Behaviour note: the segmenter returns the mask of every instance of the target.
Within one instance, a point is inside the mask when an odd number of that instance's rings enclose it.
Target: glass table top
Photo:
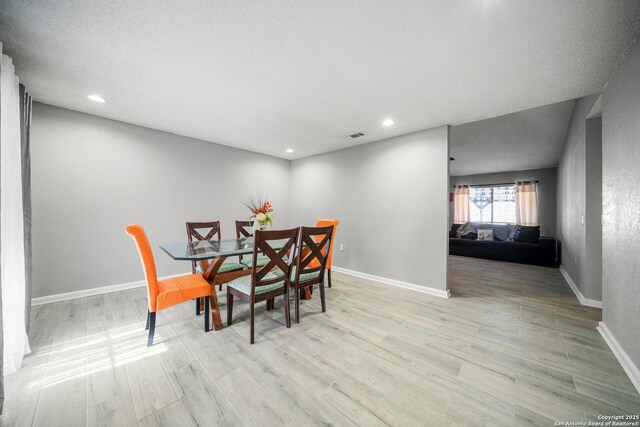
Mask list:
[[[238,239],[229,239],[187,242],[178,242],[161,244],[160,248],[172,258],[176,260],[186,260],[193,261],[232,256],[239,255],[245,255],[253,253],[254,241],[253,237],[245,237]],[[268,243],[275,249],[280,249],[286,242],[286,240],[279,240]]]

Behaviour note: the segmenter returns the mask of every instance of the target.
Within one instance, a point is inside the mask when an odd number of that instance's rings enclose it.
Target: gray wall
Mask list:
[[[586,187],[585,200],[585,274],[583,281],[590,299],[602,300],[602,195],[602,121],[601,117],[586,119],[586,147],[585,183]]]
[[[640,170],[638,166],[640,162],[640,44],[636,42],[603,92],[603,110],[602,117],[603,141],[603,320],[618,342],[638,368],[640,368],[640,325],[640,241],[637,236],[640,223]]]
[[[344,268],[442,290],[447,289],[446,278],[448,250],[448,235],[446,229],[448,218],[448,126],[443,126],[352,148],[298,160],[292,162],[292,222],[303,224],[314,224],[317,218],[338,218],[340,222],[334,249],[334,265]],[[344,244],[344,251],[339,250],[339,244]]]
[[[190,272],[190,264],[172,260],[157,247],[164,242],[185,240],[184,220],[221,220],[223,237],[235,237],[234,220],[248,218],[248,212],[241,202],[261,191],[268,195],[275,209],[274,226],[288,226],[290,162],[262,155],[67,110],[35,102],[32,127],[33,270],[33,296],[37,297],[140,280],[144,278],[134,243],[123,229],[130,222],[140,222],[146,230],[154,252],[159,276]]]
[[[454,176],[450,177],[450,192],[455,185],[471,185],[514,182],[517,180],[538,180],[538,199],[539,221],[542,235],[551,236],[556,236],[556,204],[557,168],[549,168],[486,174],[459,176]],[[453,201],[450,204],[450,224],[453,224]]]
[[[592,178],[587,185],[587,139],[586,124],[587,118],[597,100],[599,95],[592,96],[580,98],[576,102],[558,168],[557,212],[558,236],[563,245],[562,252],[562,266],[586,298],[596,300],[601,300],[601,287],[599,277],[589,277],[587,273],[587,265],[591,263],[601,263],[600,259],[588,258],[593,256],[596,251],[587,251],[586,207],[587,193],[593,198],[594,191],[601,191]],[[589,232],[594,232],[592,227]]]

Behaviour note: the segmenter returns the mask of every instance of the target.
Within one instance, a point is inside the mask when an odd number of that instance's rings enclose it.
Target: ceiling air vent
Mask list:
[[[360,132],[358,133],[356,133],[349,135],[350,137],[355,139],[356,138],[360,138],[358,137],[364,136],[364,134]]]

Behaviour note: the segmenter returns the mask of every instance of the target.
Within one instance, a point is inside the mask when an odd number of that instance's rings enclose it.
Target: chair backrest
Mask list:
[[[221,232],[220,221],[210,221],[208,222],[186,222],[186,227],[188,239],[190,243],[194,240],[199,241],[216,239],[221,240]],[[207,270],[209,263],[207,260],[200,261],[203,274]],[[196,274],[196,261],[192,261],[192,272]],[[200,233],[200,230],[206,229],[206,234]]]
[[[144,271],[147,284],[148,295],[149,311],[154,312],[156,311],[156,307],[158,291],[158,285],[157,274],[152,250],[145,232],[143,228],[138,224],[131,224],[125,227],[126,232],[134,239]]]
[[[335,234],[339,224],[339,221],[336,219],[321,219],[317,221],[316,227],[324,227],[333,225],[333,229],[330,241],[329,249],[326,266],[327,269],[331,269],[332,265],[332,256],[333,246],[335,239]]]
[[[185,222],[186,226],[189,242],[193,242],[193,239],[201,241],[204,240],[211,240],[215,238],[219,240],[221,239],[220,221],[210,221],[208,222]],[[198,231],[203,229],[208,230],[206,234],[203,234]]]
[[[299,228],[284,230],[257,230],[254,241],[252,276],[252,295],[254,295],[257,287],[264,286],[280,282],[285,281],[285,286],[289,286],[291,269],[293,260],[292,256],[287,257],[287,253],[296,254],[296,245],[298,238]],[[257,257],[261,251],[270,260],[262,267],[257,267]],[[273,278],[266,278],[268,273],[272,272],[277,268],[282,273]]]
[[[239,239],[243,237],[253,237],[253,225],[251,221],[240,221],[236,220],[235,222],[236,228],[236,237]]]
[[[235,220],[236,230],[236,235],[237,239],[244,237],[253,237],[253,225],[251,221],[241,221]],[[240,262],[242,262],[243,257],[241,254],[239,257]]]
[[[299,283],[300,276],[308,274],[319,273],[319,274],[311,276],[313,278],[302,281],[306,283],[322,283],[331,245],[331,237],[333,234],[334,226],[330,225],[323,227],[301,227],[300,231],[298,247],[298,252],[296,256],[296,273],[295,282]]]

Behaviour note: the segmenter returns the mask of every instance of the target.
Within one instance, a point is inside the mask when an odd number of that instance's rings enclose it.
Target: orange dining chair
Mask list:
[[[317,221],[316,227],[325,227],[333,225],[333,229],[332,234],[330,239],[329,250],[327,257],[326,263],[327,275],[327,280],[328,286],[330,289],[332,284],[331,281],[332,255],[334,240],[335,242],[335,234],[339,224],[339,221],[336,219],[321,219]]]
[[[319,287],[322,312],[326,312],[326,308],[324,286],[324,275],[333,233],[334,225],[323,227],[301,227],[300,230],[295,265],[292,270],[292,282],[294,286],[295,316],[296,323],[300,322],[299,306],[300,302],[300,292],[317,284]]]
[[[154,258],[148,239],[144,230],[139,224],[131,224],[126,227],[126,231],[135,241],[143,268],[147,284],[148,302],[148,310],[146,328],[149,332],[147,346],[151,346],[153,342],[157,312],[182,302],[204,297],[205,303],[204,329],[209,332],[209,304],[211,291],[211,285],[199,274],[189,274],[168,279],[158,281]]]

